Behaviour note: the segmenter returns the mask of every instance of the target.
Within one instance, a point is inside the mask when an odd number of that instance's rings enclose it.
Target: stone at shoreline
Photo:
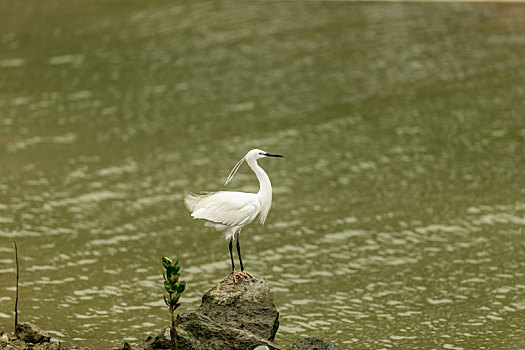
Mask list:
[[[49,339],[46,341],[38,343],[32,343],[19,338],[12,333],[4,333],[0,331],[0,349],[34,350],[51,350],[68,349],[60,346],[58,342],[49,343]],[[25,336],[29,333],[22,333],[23,336]],[[32,325],[31,324],[32,328],[37,326]],[[42,330],[37,327],[40,331]]]
[[[290,350],[342,350],[342,349],[333,344],[323,342],[321,339],[314,337],[308,337],[301,339],[290,346]]]
[[[157,349],[170,349],[174,346],[171,340],[170,333],[170,327],[165,327],[160,331],[155,331],[149,334],[147,338],[139,345],[139,349],[144,349],[148,350]],[[131,348],[127,342],[122,349],[124,350],[128,350]]]
[[[19,339],[29,343],[35,344],[42,343],[47,343],[50,341],[50,337],[48,333],[44,331],[37,326],[29,322],[22,322],[17,324],[15,331],[15,336]]]
[[[232,275],[227,276],[214,287],[204,294],[201,305],[198,311],[212,319],[214,321],[226,326],[249,331],[258,336],[268,340],[273,341],[279,326],[279,314],[271,297],[269,285],[264,277],[254,274],[257,280],[239,281],[236,285],[233,281]]]
[[[251,350],[259,345],[265,345],[271,350],[282,350],[277,344],[273,343],[279,324],[278,318],[279,314],[276,309],[270,294],[269,286],[264,277],[255,275],[256,279],[240,280],[235,284],[232,275],[228,275],[213,288],[208,291],[203,297],[201,306],[196,310],[182,315],[177,330],[177,341],[179,350]],[[166,327],[159,332],[152,333],[138,348],[144,349],[168,349],[173,348],[170,337],[170,328]]]
[[[282,350],[278,345],[266,339],[247,330],[236,328],[221,324],[198,312],[191,312],[182,316],[182,321],[180,325],[177,329],[177,340],[179,344],[179,349],[196,350],[251,350],[259,345],[266,345],[271,350]]]
[[[27,322],[22,322],[17,325],[14,335],[13,333],[5,333],[0,330],[0,349],[34,350],[89,350],[88,348],[78,347],[74,345],[68,346],[64,346],[59,341],[50,342],[50,337],[47,332],[44,331],[34,324]]]

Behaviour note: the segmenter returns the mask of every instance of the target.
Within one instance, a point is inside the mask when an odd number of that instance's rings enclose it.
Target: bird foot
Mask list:
[[[245,281],[248,281],[247,278],[243,272],[239,272],[235,270],[234,269],[231,273],[233,277],[234,283],[237,283],[237,277]]]
[[[254,280],[257,280],[257,278],[252,274],[248,272],[243,270],[243,271],[240,272],[240,274],[241,274],[247,278],[249,277]]]
[[[249,281],[249,277],[250,278],[253,280],[257,280],[255,276],[252,274],[248,272],[243,270],[244,271],[239,272],[235,270],[234,269],[231,273],[233,277],[235,283],[237,283],[237,278],[238,278],[247,282]]]

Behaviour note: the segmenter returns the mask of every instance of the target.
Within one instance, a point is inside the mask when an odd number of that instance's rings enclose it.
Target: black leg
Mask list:
[[[234,260],[232,251],[232,247],[233,237],[230,239],[229,246],[229,250],[231,259],[232,267],[232,271],[235,271]],[[242,267],[242,262],[241,265]]]
[[[241,272],[244,271],[242,259],[241,255],[239,239],[240,233],[237,233],[237,236],[236,245],[239,259],[241,268]]]

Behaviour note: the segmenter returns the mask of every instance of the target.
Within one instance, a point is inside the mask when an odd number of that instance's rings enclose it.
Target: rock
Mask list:
[[[61,347],[59,343],[55,342],[34,344],[24,341],[20,339],[13,338],[9,340],[5,340],[5,338],[0,338],[0,349],[7,349],[30,350],[66,350],[71,348],[65,348]]]
[[[279,314],[271,297],[269,286],[264,277],[255,275],[256,279],[240,280],[235,284],[232,275],[228,275],[213,288],[203,295],[201,306],[196,310],[182,315],[176,328],[175,337],[176,342],[172,342],[170,333],[171,327],[166,327],[159,332],[154,332],[144,341],[140,344],[139,348],[148,350],[157,349],[202,350],[251,350],[255,348],[271,350],[281,350],[278,344],[273,343],[279,324],[278,318]],[[130,349],[129,343],[123,349]]]
[[[321,339],[314,337],[307,337],[298,341],[291,345],[290,350],[342,350],[342,349],[333,344],[323,342]]]
[[[43,343],[37,344],[33,346],[28,347],[28,349],[35,350],[59,350],[63,349],[65,350],[70,349],[72,350],[76,348],[65,348],[61,347],[60,343],[56,342],[57,343],[54,342],[50,343]],[[75,349],[79,349],[81,348],[77,348]]]
[[[170,331],[170,327],[166,327],[159,331],[153,332],[139,345],[139,349],[149,350],[164,349],[193,350],[251,350],[261,344],[266,345],[268,350],[282,350],[278,346],[248,331],[236,329],[231,327],[219,324],[208,317],[197,311],[188,313],[181,317],[181,323],[176,329],[176,337],[177,345],[171,341]],[[129,349],[124,346],[123,350]]]
[[[223,325],[242,330],[246,330],[266,340],[273,341],[279,326],[278,318],[279,314],[276,309],[270,294],[270,289],[268,284],[264,277],[255,275],[256,280],[241,281],[234,283],[232,275],[229,275],[221,281],[213,288],[204,294],[199,311],[213,320]]]
[[[279,346],[264,338],[249,331],[250,330],[236,328],[229,325],[219,323],[198,311],[183,315],[181,323],[177,329],[177,340],[179,349],[190,350],[251,350],[260,345],[266,345],[269,350],[282,350]]]
[[[171,340],[170,331],[170,327],[166,327],[159,331],[155,331],[150,334],[139,346],[140,349],[150,350],[157,349],[172,349],[174,344]],[[126,349],[126,343],[125,345],[123,349]],[[128,345],[129,348],[129,344]]]
[[[18,324],[14,334],[10,333],[4,333],[0,330],[0,349],[36,350],[89,350],[89,348],[82,347],[78,347],[74,345],[65,347],[58,341],[51,342],[48,334],[37,326],[28,322],[23,322]]]
[[[7,342],[9,341],[12,336],[10,334],[2,332],[1,330],[0,332],[0,341]]]
[[[123,348],[116,348],[113,350],[131,350],[135,349],[127,342],[124,342],[123,346],[121,347]]]
[[[37,326],[29,322],[22,322],[17,324],[15,331],[15,336],[19,339],[32,344],[46,343],[50,341],[50,337],[47,332],[44,331]]]
[[[183,315],[177,330],[177,340],[179,349],[196,350],[252,350],[259,345],[267,346],[269,350],[279,350],[280,348],[277,344],[273,343],[279,324],[278,318],[279,314],[271,297],[269,286],[263,276],[254,275],[257,279],[241,280],[234,284],[232,275],[228,275],[213,288],[204,294],[201,306],[195,311]]]
[[[152,333],[138,348],[143,349],[167,349],[192,350],[252,350],[258,346],[262,346],[270,350],[282,350],[277,344],[273,343],[279,325],[278,314],[270,294],[269,286],[264,277],[255,275],[256,279],[241,280],[234,284],[232,275],[229,275],[203,296],[201,305],[197,310],[182,315],[176,328],[176,344],[171,341],[170,327],[165,328],[159,332]]]

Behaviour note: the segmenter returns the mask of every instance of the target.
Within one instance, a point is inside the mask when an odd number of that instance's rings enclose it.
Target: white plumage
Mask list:
[[[225,185],[229,183],[234,176],[241,164],[246,161],[259,180],[260,188],[257,193],[250,193],[223,191],[200,194],[189,194],[185,196],[185,204],[190,211],[193,218],[200,219],[205,221],[205,226],[212,227],[223,232],[226,239],[230,241],[229,245],[232,262],[232,269],[235,277],[235,270],[232,252],[232,242],[234,237],[237,236],[237,249],[241,266],[241,272],[244,271],[240,252],[239,237],[240,230],[246,225],[250,223],[259,215],[260,224],[264,223],[271,207],[272,197],[272,189],[270,179],[263,169],[257,164],[257,160],[266,157],[283,157],[283,156],[266,152],[258,149],[253,149],[248,152],[236,165],[232,170],[229,175]]]
[[[228,236],[233,232],[227,228],[240,228],[253,221],[260,211],[261,207],[257,194],[250,193],[221,191],[215,193],[200,195],[188,195],[186,198],[186,204],[192,213],[191,215],[196,219],[206,220],[205,225],[215,228],[222,231],[227,230],[226,238],[232,238]]]

